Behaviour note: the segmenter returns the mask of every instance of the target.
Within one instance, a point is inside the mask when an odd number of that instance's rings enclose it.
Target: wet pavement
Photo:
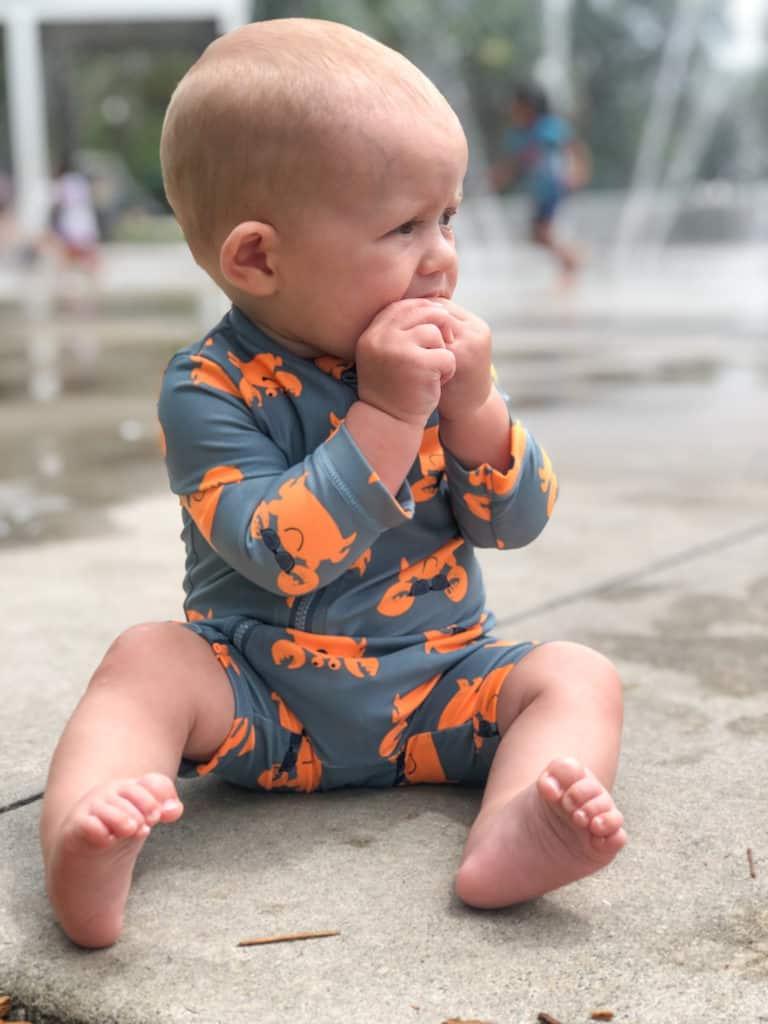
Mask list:
[[[612,278],[607,262],[594,261],[580,287],[563,294],[552,286],[549,266],[527,250],[468,252],[458,298],[487,317],[495,330],[498,374],[521,417],[549,450],[562,491],[553,520],[538,542],[511,556],[483,552],[489,598],[505,638],[565,637],[593,644],[617,661],[625,684],[628,719],[617,796],[628,820],[631,845],[607,872],[522,907],[491,914],[468,911],[451,897],[450,882],[478,797],[470,791],[434,788],[282,799],[246,794],[212,782],[184,784],[185,816],[177,826],[158,831],[141,858],[124,938],[111,950],[83,955],[61,937],[44,899],[35,832],[46,768],[53,745],[93,666],[115,633],[135,621],[179,616],[183,560],[177,507],[167,491],[155,438],[154,395],[167,355],[202,329],[202,303],[183,289],[191,268],[168,250],[142,299],[139,258],[120,250],[106,271],[101,305],[87,313],[60,311],[54,322],[36,321],[44,339],[34,360],[26,352],[23,311],[7,307],[13,323],[0,365],[0,619],[3,623],[6,744],[0,746],[0,803],[6,856],[0,864],[0,981],[34,1015],[89,1024],[250,1020],[438,1024],[452,1018],[526,1024],[544,1010],[564,1024],[588,1021],[593,1010],[611,1009],[617,1024],[709,1024],[768,1021],[768,830],[763,782],[768,724],[768,326],[764,291],[765,249],[670,251],[629,280]],[[313,943],[237,949],[244,937],[328,928],[342,935]]]

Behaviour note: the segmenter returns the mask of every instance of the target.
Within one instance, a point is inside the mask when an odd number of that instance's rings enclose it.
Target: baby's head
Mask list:
[[[403,56],[346,25],[307,19],[280,19],[247,25],[214,41],[178,85],[168,108],[160,145],[166,192],[195,259],[251,318],[299,349],[304,341],[310,350],[333,351],[332,330],[355,339],[379,309],[399,298],[450,294],[455,284],[455,268],[410,267],[408,280],[390,280],[386,289],[365,276],[367,248],[389,231],[402,227],[401,237],[417,235],[416,223],[437,215],[443,229],[458,202],[466,163],[466,143],[457,117],[436,87]],[[398,253],[391,251],[389,262],[379,259],[379,277]]]

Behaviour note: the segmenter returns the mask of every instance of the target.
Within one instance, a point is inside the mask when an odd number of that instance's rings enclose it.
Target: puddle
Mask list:
[[[67,336],[57,343],[47,364],[33,367],[19,344],[6,347],[0,370],[0,464],[4,467],[0,481],[0,548],[94,534],[109,528],[108,505],[168,488],[159,448],[155,404],[161,375],[170,355],[186,341],[182,336],[157,344],[113,337],[107,345]],[[27,395],[30,389],[45,401],[35,401]]]

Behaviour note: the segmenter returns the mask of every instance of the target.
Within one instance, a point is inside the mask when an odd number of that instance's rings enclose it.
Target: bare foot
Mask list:
[[[504,804],[480,813],[470,833],[456,880],[456,892],[465,903],[482,908],[503,907],[535,897],[593,873],[607,865],[626,843],[623,819],[610,794],[592,774],[573,758],[559,758],[552,761],[536,782]]]
[[[63,821],[51,852],[47,877],[49,893],[60,924],[74,942],[86,947],[102,947],[114,943],[122,930],[124,908],[128,895],[135,861],[152,827],[158,823],[176,821],[184,811],[174,785],[166,775],[152,773],[135,779],[120,779],[96,787],[78,802]]]

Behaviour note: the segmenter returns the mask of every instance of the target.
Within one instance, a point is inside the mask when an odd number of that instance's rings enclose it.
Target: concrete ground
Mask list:
[[[108,457],[95,461],[92,482],[71,491],[63,508],[71,530],[13,542],[0,552],[4,742],[0,746],[0,805],[4,856],[0,860],[0,990],[14,995],[17,1019],[124,1024],[253,1021],[262,1024],[438,1024],[450,1020],[533,1024],[542,1010],[563,1024],[586,1023],[597,1009],[611,1011],[617,1024],[753,1024],[768,1021],[768,807],[764,784],[768,735],[768,362],[764,297],[727,252],[674,253],[618,286],[598,264],[568,296],[550,287],[548,266],[526,250],[495,261],[470,253],[458,298],[487,316],[496,331],[498,372],[522,418],[549,450],[559,476],[562,494],[550,526],[532,546],[516,554],[483,553],[490,602],[505,638],[570,638],[599,647],[619,665],[626,687],[626,731],[616,797],[626,816],[630,845],[605,872],[525,905],[501,912],[472,912],[452,896],[451,882],[478,793],[437,787],[301,796],[253,795],[210,780],[182,785],[186,814],[176,826],[157,829],[139,860],[123,938],[110,950],[83,953],[60,934],[44,895],[36,831],[47,764],[60,730],[109,640],[132,621],[179,616],[182,560],[177,510],[155,461],[140,467],[138,491],[118,504],[105,503],[97,481],[114,470]],[[12,395],[0,411],[3,438],[36,414],[81,440],[67,449],[74,466],[111,410],[65,391],[58,399],[36,407]],[[238,948],[244,938],[328,929],[341,934],[315,941]],[[137,398],[130,407],[134,424],[151,421],[151,398]],[[757,281],[765,252],[745,257]]]

